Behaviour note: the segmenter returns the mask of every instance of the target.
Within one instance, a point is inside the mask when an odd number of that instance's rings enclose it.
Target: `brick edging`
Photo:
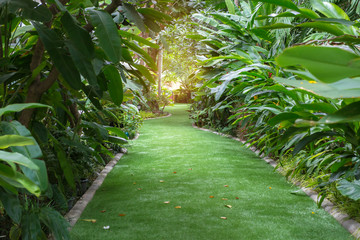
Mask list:
[[[329,200],[330,199],[325,198],[325,199],[322,203],[321,207],[326,211],[333,217],[348,231],[357,239],[360,239],[360,223],[350,218],[348,214],[344,213]],[[320,198],[317,192],[309,188],[301,187],[300,182],[292,181],[292,183],[296,185],[302,189],[313,201],[317,203],[318,199]],[[194,123],[192,126],[197,129],[208,132],[227,137],[237,141],[241,142],[248,147],[251,144],[246,144],[246,142],[238,138],[232,136],[207,129],[198,127]],[[277,165],[276,161],[270,158],[263,155],[260,155],[260,151],[253,147],[248,148],[254,152],[254,153],[265,161],[270,165],[275,168]],[[276,169],[281,174],[281,166]]]

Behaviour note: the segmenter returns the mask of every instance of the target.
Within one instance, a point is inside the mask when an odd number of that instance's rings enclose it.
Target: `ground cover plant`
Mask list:
[[[254,145],[264,153],[280,160],[279,164],[289,164],[287,176],[298,176],[311,180],[311,186],[315,187],[322,195],[319,204],[326,195],[335,196],[342,205],[348,205],[352,216],[358,218],[359,214],[359,141],[359,84],[357,68],[355,62],[359,57],[357,42],[359,29],[356,24],[357,15],[352,7],[357,6],[356,1],[347,1],[339,5],[325,1],[315,0],[310,2],[300,1],[242,1],[238,7],[231,1],[227,1],[227,10],[215,12],[211,11],[192,15],[200,29],[188,36],[200,41],[203,52],[199,57],[203,67],[201,77],[203,82],[193,107],[192,117],[199,126],[204,126],[238,135]]]
[[[319,209],[313,201],[289,183],[279,174],[274,172],[272,167],[238,142],[218,135],[193,128],[188,118],[187,105],[177,105],[165,109],[173,115],[167,118],[149,120],[145,121],[139,138],[133,142],[128,155],[124,156],[107,177],[70,233],[73,239],[201,239],[343,239],[352,239],[350,235],[328,214],[323,209]],[[155,142],[153,135],[157,136]]]

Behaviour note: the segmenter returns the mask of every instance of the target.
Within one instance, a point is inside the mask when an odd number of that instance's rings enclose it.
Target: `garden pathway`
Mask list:
[[[71,232],[73,239],[92,240],[96,239],[157,240],[216,240],[220,239],[253,240],[259,239],[289,240],[324,239],[339,240],[352,239],[347,231],[341,227],[339,223],[323,210],[317,208],[316,204],[304,194],[297,192],[298,188],[290,184],[269,165],[237,141],[193,128],[186,112],[187,105],[179,105],[166,109],[174,115],[168,118],[149,120],[145,121],[139,139],[131,143],[128,155],[123,156],[105,180]]]

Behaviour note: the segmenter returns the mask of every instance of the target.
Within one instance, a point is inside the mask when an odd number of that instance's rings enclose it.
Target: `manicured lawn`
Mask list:
[[[192,128],[191,123],[187,116],[187,105],[179,105],[165,109],[173,114],[173,117],[146,121],[142,128],[140,138],[133,142],[128,155],[124,156],[109,175],[88,206],[71,232],[73,239],[132,239],[180,240],[237,239],[251,240],[260,239],[289,240],[322,239],[341,240],[352,239],[349,233],[344,229],[327,213],[321,209],[309,198],[301,194],[290,194],[298,189],[285,181],[284,177],[273,171],[273,168],[239,143],[230,139]],[[95,223],[81,219],[96,219]],[[109,230],[104,230],[103,226],[110,226]]]

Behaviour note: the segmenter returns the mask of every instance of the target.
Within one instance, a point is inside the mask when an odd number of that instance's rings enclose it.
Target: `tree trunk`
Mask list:
[[[158,53],[158,59],[157,63],[158,67],[158,96],[160,97],[162,94],[161,88],[162,86],[162,75],[163,55],[163,51],[161,48]]]
[[[59,73],[54,66],[46,80],[41,81],[40,74],[36,76],[34,80],[29,87],[25,102],[30,103],[39,102],[43,93],[45,93],[54,83],[58,79]],[[45,50],[43,45],[39,38],[34,50],[32,60],[30,65],[30,69],[32,72],[41,64]],[[28,126],[35,109],[26,109],[21,112],[19,120],[23,125]],[[115,11],[118,6],[122,4],[122,0],[112,0],[111,4],[104,9],[110,14]],[[58,11],[54,4],[49,7],[54,16],[55,16]],[[86,25],[83,27],[90,32],[94,29],[90,23]],[[60,2],[64,4],[70,0],[60,0]],[[46,24],[49,28],[53,22],[51,20],[50,22]]]
[[[59,73],[55,67],[50,71],[50,72],[46,80],[42,81],[41,82],[40,77],[37,77],[34,81],[29,87],[25,103],[34,103],[39,102],[42,95],[44,93],[54,84],[57,79],[59,75]],[[35,109],[31,108],[33,109],[26,109],[22,111],[19,120],[19,122],[28,127],[29,124],[32,116],[35,110]]]

